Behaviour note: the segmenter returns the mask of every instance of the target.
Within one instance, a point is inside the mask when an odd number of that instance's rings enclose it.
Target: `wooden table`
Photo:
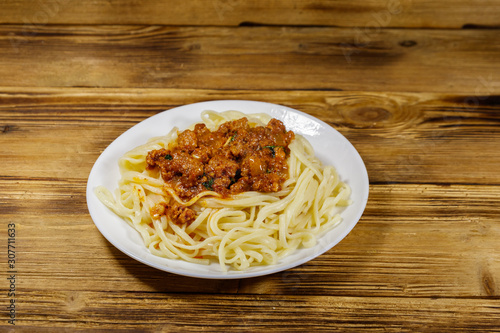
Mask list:
[[[261,1],[224,0],[196,1],[161,0],[139,1],[16,0],[0,3],[0,155],[1,271],[1,331],[37,332],[110,331],[175,332],[348,331],[359,332],[382,331],[500,331],[500,5],[500,1],[422,1],[376,0],[364,3],[343,0]],[[366,210],[355,229],[338,245],[316,259],[297,268],[263,277],[228,281],[188,278],[155,270],[122,254],[99,233],[88,213],[85,196],[86,182],[92,165],[103,150],[122,132],[158,112],[193,102],[223,99],[259,100],[291,106],[327,122],[351,141],[366,163],[370,179],[370,195]]]

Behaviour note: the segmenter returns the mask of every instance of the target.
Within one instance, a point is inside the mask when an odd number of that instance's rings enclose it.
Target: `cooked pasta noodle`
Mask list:
[[[306,139],[297,134],[289,146],[288,169],[289,175],[280,191],[267,193],[248,191],[225,197],[213,191],[204,191],[185,201],[166,185],[159,171],[147,168],[146,157],[150,151],[167,147],[178,138],[178,129],[174,128],[167,135],[154,138],[147,143],[128,152],[119,160],[121,177],[115,195],[101,185],[94,192],[102,202],[139,232],[146,246],[152,254],[171,259],[179,259],[198,264],[208,264],[213,260],[218,261],[222,270],[226,271],[228,266],[238,270],[244,270],[256,265],[271,265],[301,247],[311,247],[315,245],[318,237],[341,222],[339,208],[350,204],[350,187],[341,181],[334,167],[322,165],[314,155],[313,148]],[[251,126],[264,125],[272,118],[265,114],[245,114],[235,111],[220,112],[204,111],[201,118],[211,132],[227,121],[247,117]],[[194,222],[181,224],[175,223],[165,215],[155,215],[150,212],[158,203],[173,200],[196,212]]]

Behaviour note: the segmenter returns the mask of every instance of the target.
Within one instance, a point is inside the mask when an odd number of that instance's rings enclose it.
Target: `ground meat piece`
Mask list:
[[[262,192],[276,192],[280,190],[281,188],[281,183],[280,185],[282,178],[277,174],[273,173],[269,173],[262,176],[255,180],[252,184],[252,190]]]
[[[224,123],[219,126],[218,132],[223,133],[221,134],[233,133],[233,134],[239,130],[245,130],[250,128],[248,123],[248,119],[245,117],[240,119]]]
[[[267,128],[271,129],[273,133],[286,133],[286,129],[283,123],[280,121],[274,118],[270,120],[266,127]]]
[[[164,202],[161,202],[152,207],[150,211],[151,216],[155,218],[165,215],[173,222],[177,224],[192,223],[196,218],[196,213],[191,208],[182,205],[176,202],[171,203],[173,204],[168,204]]]
[[[251,190],[251,182],[250,177],[240,177],[235,183],[230,186],[230,192],[233,193],[239,193],[249,191]]]
[[[235,161],[227,158],[223,155],[220,154],[213,157],[209,161],[205,168],[205,172],[209,177],[214,178],[228,178],[235,177],[236,173],[239,168],[239,164]]]
[[[172,160],[166,161],[162,164],[162,171],[172,172],[176,174],[181,176],[186,186],[195,186],[197,181],[204,173],[204,165],[202,162],[191,155],[183,152],[177,152],[172,154]]]
[[[178,148],[181,150],[185,150],[190,153],[191,152],[198,146],[196,133],[190,130],[185,130],[178,135]]]
[[[211,154],[212,152],[210,148],[206,146],[199,146],[201,147],[197,147],[191,154],[191,156],[199,160],[203,163],[207,163],[210,159],[212,157]]]
[[[159,165],[158,161],[161,160],[168,158],[167,156],[171,156],[169,150],[163,148],[161,149],[155,150],[148,152],[148,154],[146,157],[146,162],[149,167],[154,167],[158,165]]]
[[[150,213],[153,217],[157,218],[162,215],[165,215],[166,207],[167,204],[165,203],[158,203],[150,209]]]
[[[227,193],[229,188],[231,184],[231,178],[229,177],[222,177],[218,178],[215,178],[211,184],[209,189],[219,193]]]
[[[166,206],[166,210],[167,216],[169,216],[172,221],[179,224],[189,223],[193,222],[196,218],[196,213],[190,208],[182,205],[176,202],[172,203],[174,204],[168,205]]]

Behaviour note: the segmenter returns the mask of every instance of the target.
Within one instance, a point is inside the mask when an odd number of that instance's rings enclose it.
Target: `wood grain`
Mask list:
[[[42,326],[50,326],[56,329],[76,327],[84,328],[129,330],[146,332],[173,331],[198,332],[203,331],[214,332],[227,331],[250,332],[268,330],[279,332],[291,332],[318,331],[322,332],[349,331],[356,332],[361,329],[368,332],[382,331],[399,332],[430,331],[455,331],[482,332],[496,326],[500,310],[497,300],[444,299],[421,298],[417,299],[377,297],[369,298],[317,296],[306,299],[300,296],[280,296],[274,295],[254,296],[142,293],[138,292],[125,295],[111,291],[107,293],[83,292],[40,292],[26,291],[26,296],[32,301],[23,304],[22,315],[24,319],[23,332]],[[58,320],[56,313],[65,313],[64,320]],[[127,307],[123,308],[123,301],[126,301]]]
[[[0,86],[19,87],[63,87],[186,88],[239,90],[313,90],[394,91],[460,93],[481,96],[498,94],[500,90],[500,63],[498,59],[499,40],[497,30],[429,30],[385,29],[362,34],[356,29],[309,27],[173,27],[151,26],[41,26],[35,33],[26,34],[20,26],[0,26]]]
[[[190,102],[218,99],[245,99],[267,101],[292,107],[322,119],[346,136],[359,151],[367,166],[371,183],[404,183],[477,184],[500,185],[498,146],[500,142],[500,118],[498,96],[452,95],[424,93],[377,93],[322,91],[236,91],[149,89],[25,89],[21,92],[13,88],[0,90],[0,126],[4,127],[0,149],[4,162],[1,174],[5,177],[22,178],[73,178],[86,179],[95,160],[103,149],[120,134],[140,121],[159,112]],[[468,103],[475,98],[479,104]],[[25,158],[28,151],[31,158]]]
[[[10,0],[0,2],[0,226],[0,277],[0,331],[5,332],[336,332],[500,332],[500,149],[500,39],[499,0],[453,1],[372,0],[363,2],[318,0],[285,1],[202,0],[92,0]],[[351,141],[365,162],[370,178],[370,196],[365,212],[353,231],[335,247],[304,265],[271,275],[243,280],[203,280],[174,275],[148,267],[121,253],[99,233],[88,213],[85,196],[87,177],[96,158],[116,137],[140,121],[165,110],[189,103],[223,99],[259,100],[289,106],[325,121]],[[16,224],[16,326],[9,324],[10,305],[7,246],[8,224]]]
[[[305,0],[297,1],[277,0],[273,1],[213,0],[206,1],[155,0],[143,1],[135,0],[113,1],[97,0],[86,2],[84,6],[77,0],[46,0],[33,3],[27,0],[2,1],[0,8],[0,23],[22,23],[29,30],[39,25],[52,24],[143,24],[204,26],[208,25],[233,26],[254,24],[273,25],[299,25],[357,27],[368,30],[397,27],[424,28],[459,28],[472,26],[495,27],[500,26],[500,20],[497,14],[499,3],[494,0],[479,0],[474,2],[463,0],[454,1],[452,6],[448,3],[428,0],[415,1],[407,0],[375,0],[361,3],[344,0],[335,1],[321,0]]]
[[[3,203],[1,213],[5,220],[16,224],[20,239],[16,245],[20,253],[19,270],[24,273],[18,285],[20,289],[100,291],[107,290],[161,292],[188,292],[296,295],[435,297],[500,297],[498,274],[500,270],[500,256],[495,249],[500,232],[500,186],[490,187],[473,185],[453,186],[425,185],[372,185],[370,198],[365,214],[351,234],[332,250],[303,266],[270,276],[239,281],[197,280],[169,274],[147,267],[119,252],[101,236],[88,215],[85,196],[86,181],[32,180],[0,181],[3,190],[0,199]]]

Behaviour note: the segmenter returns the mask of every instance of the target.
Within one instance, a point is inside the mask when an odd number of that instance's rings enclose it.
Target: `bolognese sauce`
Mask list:
[[[168,148],[153,150],[148,153],[146,160],[148,169],[158,168],[165,183],[181,198],[188,200],[205,191],[214,191],[225,197],[247,191],[272,192],[280,191],[284,182],[288,177],[288,170],[287,159],[290,153],[289,145],[294,138],[294,132],[287,131],[282,121],[272,118],[266,126],[250,126],[247,117],[224,123],[215,131],[210,131],[205,124],[196,124],[193,130],[186,130],[179,133],[176,141],[170,144]],[[182,209],[190,210],[190,208],[174,204],[173,206],[165,205],[165,209],[154,208],[169,216],[174,222],[187,223],[194,221],[195,215]]]

